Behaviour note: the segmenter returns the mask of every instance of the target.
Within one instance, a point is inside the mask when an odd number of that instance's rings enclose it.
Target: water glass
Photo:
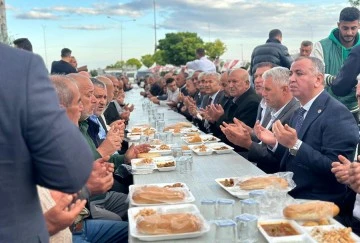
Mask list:
[[[179,169],[180,174],[188,174],[189,172],[189,168],[187,159],[183,156],[181,156],[181,157],[177,159],[176,164],[177,162],[177,166]]]
[[[235,219],[237,226],[237,234],[238,242],[250,243],[259,241],[258,240],[258,230],[257,226],[258,220],[257,216],[249,214],[242,214],[240,215],[235,217]]]
[[[241,205],[241,208],[243,215],[244,213],[249,214],[259,216],[259,202],[254,199],[250,198],[248,199],[242,200],[240,201]]]
[[[234,215],[234,207],[235,201],[232,199],[218,199],[217,202],[217,218],[220,219],[232,219]]]
[[[173,145],[172,148],[172,156],[176,159],[180,158],[182,155],[183,155],[181,146],[177,145]]]
[[[163,132],[159,132],[158,135],[158,139],[164,143],[166,144],[167,140],[167,134]]]
[[[140,144],[149,144],[149,136],[145,135],[140,135],[139,145]]]
[[[212,220],[214,220],[216,217],[216,201],[214,200],[209,199],[205,199],[201,201],[201,212],[205,219],[209,221]]]
[[[164,133],[168,134],[167,135],[167,141],[166,139],[167,144],[173,144],[173,133],[170,131],[168,131]]]
[[[259,209],[260,215],[265,216],[266,216],[271,209],[270,210],[269,204],[269,200],[267,199],[267,195],[265,190],[254,190],[249,192],[249,197],[255,200],[259,203]]]
[[[156,123],[156,130],[161,133],[161,131],[162,133],[165,127],[165,121],[163,120],[157,120]]]
[[[216,242],[221,243],[235,243],[236,241],[236,223],[232,220],[217,220],[216,223]]]
[[[156,119],[159,121],[164,121],[164,112],[160,112],[158,111],[156,115]]]
[[[287,191],[285,190],[281,190],[276,189],[272,190],[269,190],[267,193],[267,200],[269,201],[270,205],[269,207],[273,210],[270,211],[272,212],[271,216],[280,216],[282,215],[282,211],[285,206],[286,201],[287,197]]]

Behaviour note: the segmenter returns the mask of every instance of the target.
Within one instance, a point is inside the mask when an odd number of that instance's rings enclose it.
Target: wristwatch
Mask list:
[[[296,156],[297,153],[300,148],[300,147],[302,143],[302,141],[298,139],[295,144],[292,148],[289,148],[289,153],[294,156]]]

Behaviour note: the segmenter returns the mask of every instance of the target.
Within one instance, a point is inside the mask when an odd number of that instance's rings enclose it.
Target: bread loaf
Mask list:
[[[290,205],[284,208],[283,213],[284,216],[289,219],[300,220],[320,220],[324,218],[332,217],[336,216],[339,212],[339,207],[335,204],[331,202],[321,201],[310,201],[312,202],[308,202],[300,204],[296,204]]]
[[[138,218],[136,225],[137,229],[140,233],[153,235],[168,234],[173,234],[186,233],[200,231],[202,226],[201,221],[198,217],[192,214],[186,213],[174,213],[172,214],[156,214],[148,216]]]
[[[162,155],[158,153],[139,153],[137,156],[137,158],[152,158],[159,157]]]
[[[184,191],[180,189],[168,188],[161,187],[155,186],[142,186],[144,187],[137,188],[133,193],[132,198],[135,203],[142,204],[152,204],[168,202],[172,203],[175,202],[180,202],[184,200],[185,199],[185,195]]]
[[[244,190],[252,190],[263,189],[272,186],[276,188],[280,188],[285,189],[288,187],[288,182],[283,178],[278,177],[274,176],[270,176],[266,177],[257,177],[251,178],[240,183],[239,184],[240,188]]]

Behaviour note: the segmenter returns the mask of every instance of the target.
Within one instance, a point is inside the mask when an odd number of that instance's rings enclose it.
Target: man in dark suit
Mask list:
[[[219,138],[230,145],[235,147],[235,151],[239,152],[245,152],[248,150],[235,145],[226,139],[226,136],[222,133],[220,129],[220,125],[224,122],[228,123],[232,123],[234,118],[236,118],[244,122],[248,127],[253,127],[255,123],[258,104],[259,106],[260,99],[253,89],[250,86],[249,76],[247,71],[243,69],[235,69],[229,75],[228,79],[230,94],[233,98],[230,105],[229,104],[226,110],[220,105],[211,105],[207,115],[209,116],[212,123],[211,130],[215,133],[221,137]],[[244,153],[242,155],[246,156],[246,154]]]
[[[0,121],[0,176],[1,186],[0,193],[3,198],[0,203],[0,238],[2,242],[48,242],[48,233],[40,206],[36,188],[36,184],[49,188],[69,193],[75,193],[82,188],[91,172],[93,159],[87,144],[81,136],[78,130],[69,120],[64,111],[60,108],[55,91],[49,80],[47,71],[41,58],[37,55],[0,44],[1,59],[0,64],[0,81],[1,85],[0,94],[1,99],[0,110],[3,115]]]
[[[299,101],[301,106],[294,114],[289,124],[284,126],[280,121],[276,121],[273,125],[273,133],[269,137],[265,130],[260,131],[259,138],[264,142],[271,146],[276,156],[282,156],[280,167],[280,171],[291,171],[295,173],[293,179],[297,187],[288,194],[296,198],[330,201],[336,203],[340,207],[340,211],[345,210],[343,206],[343,199],[347,191],[347,187],[337,182],[336,178],[331,171],[331,165],[333,161],[336,161],[339,154],[349,159],[353,159],[358,139],[358,134],[353,132],[357,130],[357,125],[354,118],[347,108],[328,94],[324,89],[324,65],[319,59],[312,57],[300,57],[291,65],[290,90]]]
[[[264,119],[265,128],[271,131],[272,124],[277,120],[281,121],[282,124],[287,124],[289,121],[295,110],[299,109],[299,102],[295,99],[290,91],[288,84],[289,84],[289,69],[281,67],[277,67],[270,69],[263,74],[264,82],[262,95],[269,112],[265,114],[265,118],[269,117],[269,119]],[[268,151],[266,144],[260,142],[254,134],[252,129],[241,122],[237,120],[233,120],[236,126],[225,124],[221,129],[229,140],[233,143],[241,147],[248,149],[248,160],[256,163],[258,167],[267,173],[274,173],[279,171],[280,167],[280,160],[275,157],[272,152]],[[258,125],[261,121],[257,121]]]
[[[63,48],[61,51],[61,60],[53,62],[51,68],[51,74],[63,74],[75,73],[79,72],[70,64],[71,59],[71,50],[67,48]]]

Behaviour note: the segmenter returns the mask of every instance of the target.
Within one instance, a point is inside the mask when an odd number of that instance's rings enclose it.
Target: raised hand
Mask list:
[[[339,161],[333,162],[331,172],[334,173],[335,177],[336,177],[337,181],[343,184],[349,184],[349,174],[351,162],[343,156],[341,155],[338,156]]]
[[[273,133],[262,126],[261,126],[259,121],[257,121],[254,127],[254,132],[258,139],[263,142],[263,143],[268,145],[272,147],[274,147],[275,146],[277,141],[275,136]]]
[[[298,139],[296,130],[287,125],[288,124],[282,125],[281,122],[278,120],[274,122],[272,126],[272,130],[278,142],[282,145],[288,148],[292,148],[296,143],[297,139]]]

